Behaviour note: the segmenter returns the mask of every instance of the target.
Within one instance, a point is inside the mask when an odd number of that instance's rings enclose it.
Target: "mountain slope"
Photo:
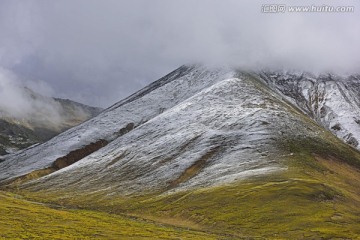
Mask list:
[[[147,191],[153,192],[171,188],[184,188],[217,185],[230,182],[249,176],[278,171],[283,168],[279,155],[284,154],[273,147],[282,137],[316,137],[321,134],[320,130],[314,123],[310,123],[299,114],[247,78],[238,78],[226,79],[207,88],[145,123],[123,136],[116,139],[106,146],[82,160],[43,179],[42,183],[45,190],[52,187],[63,188],[69,186],[83,190],[94,191],[110,186],[109,190],[119,191],[123,194],[142,194]],[[96,178],[88,172],[101,172]]]
[[[103,109],[88,106],[68,100],[55,98],[46,97],[36,93],[27,88],[19,88],[25,100],[26,99],[31,110],[14,116],[8,109],[0,109],[0,155],[4,155],[32,145],[46,141],[58,134],[88,119],[97,115]]]
[[[16,195],[0,192],[0,198],[1,202],[0,209],[0,238],[5,239],[61,239],[65,240],[78,239],[133,239],[177,239],[181,237],[181,239],[225,239],[220,236],[212,235],[197,231],[193,231],[181,228],[176,228],[169,226],[165,226],[144,220],[139,218],[129,217],[84,210],[68,210],[54,207],[53,205],[47,205],[34,202],[28,201]],[[23,223],[18,219],[24,219]],[[25,221],[26,227],[23,226]]]
[[[289,101],[293,103],[321,125],[332,132],[347,143],[359,149],[360,135],[360,75],[351,75],[343,77],[330,74],[316,76],[310,73],[280,72],[265,72],[259,75],[272,89],[276,90]]]
[[[360,152],[344,143],[324,128],[319,120],[305,111],[302,105],[285,97],[284,93],[261,76],[223,68],[212,69],[201,66],[183,66],[135,94],[109,108],[96,117],[57,136],[45,143],[7,157],[0,164],[0,181],[11,189],[20,189],[21,194],[34,199],[63,205],[139,216],[163,223],[192,228],[194,223],[203,231],[219,234],[226,234],[231,238],[299,239],[308,238],[355,238],[360,233],[357,226],[360,222]]]
[[[90,145],[101,140],[109,142],[160,114],[169,108],[185,100],[208,86],[225,78],[230,77],[235,74],[228,70],[221,69],[214,71],[210,71],[204,67],[189,66],[180,68],[167,76],[159,80],[150,86],[104,111],[94,118],[61,134],[47,142],[36,147],[23,152],[14,154],[5,158],[3,169],[0,180],[10,177],[17,177],[29,173],[34,170],[50,167],[57,159],[68,156],[71,152],[83,149]],[[18,164],[24,167],[18,167]]]

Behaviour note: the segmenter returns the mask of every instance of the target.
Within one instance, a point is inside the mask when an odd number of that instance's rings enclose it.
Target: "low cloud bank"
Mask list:
[[[39,79],[45,82],[55,89],[57,96],[74,99],[95,106],[106,107],[137,90],[183,64],[198,62],[204,62],[208,64],[228,64],[244,68],[256,69],[261,68],[293,68],[307,71],[360,72],[360,29],[357,25],[360,21],[360,1],[356,0],[293,0],[289,1],[217,0],[130,0],[126,1],[66,0],[54,2],[42,1],[13,1],[0,2],[0,65],[31,81]],[[263,6],[269,4],[283,4],[295,6],[325,5],[334,6],[354,6],[354,12],[343,13],[309,12],[262,13]]]
[[[64,109],[63,105],[59,102],[50,97],[45,96],[35,92],[29,88],[12,73],[9,71],[4,69],[0,69],[0,118],[12,121],[31,127],[44,127],[48,129],[52,129],[58,131],[65,127],[73,121],[79,121],[87,119],[90,113],[86,113],[79,107],[72,105],[70,110],[68,109]],[[50,93],[49,87],[44,83],[39,82],[37,83],[31,82],[31,86],[43,91],[42,93],[46,92]]]

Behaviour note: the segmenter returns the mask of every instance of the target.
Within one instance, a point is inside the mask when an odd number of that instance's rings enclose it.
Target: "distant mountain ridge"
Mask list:
[[[29,106],[34,107],[22,116],[12,116],[11,112],[5,111],[0,109],[0,155],[4,155],[27,147],[37,143],[45,142],[56,135],[97,115],[101,112],[101,108],[92,107],[66,99],[52,98],[41,95],[28,88],[23,88],[23,93],[30,103]]]

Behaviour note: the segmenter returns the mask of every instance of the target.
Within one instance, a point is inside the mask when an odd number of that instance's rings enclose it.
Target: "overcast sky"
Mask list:
[[[342,0],[335,1],[327,0],[300,1],[296,0],[129,0],[90,0],[32,1],[0,0],[0,71],[6,71],[5,77],[10,75],[41,93],[76,100],[90,105],[106,107],[118,101],[183,64],[198,62],[204,62],[208,64],[230,64],[242,67],[257,68],[265,67],[288,68],[297,68],[314,71],[360,71],[360,1]],[[261,12],[261,6],[268,3],[294,5],[313,5],[355,6],[355,13],[280,13],[266,14]],[[5,88],[5,84],[0,85]]]

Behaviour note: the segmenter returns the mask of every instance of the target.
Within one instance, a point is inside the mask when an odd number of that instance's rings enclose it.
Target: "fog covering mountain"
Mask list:
[[[60,166],[56,166],[54,171],[80,160],[79,162],[41,179],[37,182],[49,187],[65,187],[69,186],[96,190],[108,186],[115,191],[130,194],[169,188],[184,188],[214,185],[231,182],[249,176],[284,170],[279,154],[279,149],[275,147],[280,139],[322,138],[325,130],[329,130],[341,139],[354,147],[359,147],[360,128],[359,121],[359,76],[344,77],[329,75],[314,76],[302,73],[270,72],[248,73],[228,68],[208,68],[200,65],[183,66],[145,88],[107,109],[96,117],[65,132],[43,144],[8,156],[0,166],[0,180],[16,178],[36,170],[54,167],[55,161],[66,161]],[[183,182],[176,182],[189,167],[199,165],[202,171]],[[65,101],[56,100],[64,105]],[[95,178],[90,172],[96,172]]]
[[[22,99],[17,101],[22,103],[16,105],[12,102],[15,96],[7,100],[3,97],[0,106],[0,155],[11,153],[38,143],[45,142],[56,135],[97,115],[102,109],[89,106],[66,99],[54,98],[44,96],[37,93],[26,87],[17,86],[16,90],[17,96]],[[14,108],[21,106],[18,110]],[[25,109],[26,106],[30,109]]]

